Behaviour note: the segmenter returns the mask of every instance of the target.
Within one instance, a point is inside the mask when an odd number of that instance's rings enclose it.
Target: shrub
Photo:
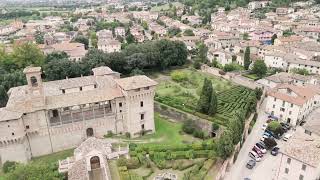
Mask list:
[[[172,75],[170,75],[172,80],[179,82],[186,81],[188,80],[188,76],[186,72],[180,71],[175,71],[170,74]]]
[[[128,132],[126,132],[125,135],[128,139],[129,138],[131,137],[131,134]]]
[[[2,169],[4,173],[6,173],[10,172],[10,171],[15,169],[17,164],[19,163],[12,161],[6,161],[3,165]]]
[[[106,135],[103,136],[106,138],[114,137],[112,136],[114,135],[112,131],[108,131]]]
[[[219,130],[219,124],[218,124],[215,122],[213,122],[212,125],[212,131],[215,132],[218,130]]]
[[[197,138],[204,139],[204,132],[200,130],[196,130],[193,132],[193,136]]]
[[[184,121],[182,128],[183,131],[188,134],[193,134],[196,129],[196,125],[194,121],[189,119],[190,120]]]

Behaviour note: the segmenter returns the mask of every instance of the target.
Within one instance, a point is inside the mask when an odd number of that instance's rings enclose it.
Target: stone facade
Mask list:
[[[99,67],[93,69],[93,75],[83,77],[46,82],[42,82],[41,77],[41,68],[33,67],[29,67],[24,70],[29,85],[16,87],[9,90],[9,99],[6,107],[0,109],[0,152],[1,164],[9,160],[13,161],[26,162],[33,157],[44,155],[78,146],[82,142],[91,136],[98,137],[102,137],[109,131],[117,134],[122,133],[130,133],[131,137],[139,136],[143,132],[155,132],[154,119],[154,95],[155,87],[157,83],[145,76],[136,76],[120,79],[120,74],[107,67]]]

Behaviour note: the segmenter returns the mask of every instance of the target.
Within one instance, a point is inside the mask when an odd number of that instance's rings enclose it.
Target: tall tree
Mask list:
[[[262,78],[265,74],[266,76],[267,71],[267,67],[264,61],[262,60],[258,60],[254,62],[252,69],[252,73],[256,74],[259,78]]]
[[[213,115],[216,114],[217,110],[218,102],[217,96],[215,90],[213,88],[212,92],[212,95],[210,101],[210,105],[208,113],[209,115]]]
[[[275,39],[277,39],[277,34],[274,34],[271,39],[272,46],[273,44],[274,46]]]
[[[197,57],[199,61],[200,59],[200,62],[205,63],[207,63],[208,60],[207,57],[208,48],[207,47],[204,43],[200,43],[198,46],[198,53]]]
[[[215,150],[217,152],[218,156],[224,159],[227,159],[232,153],[234,149],[233,141],[232,136],[232,132],[228,131],[230,130],[225,130],[221,137],[220,137],[216,143]]]
[[[250,56],[250,47],[246,47],[244,57],[244,67],[247,71],[248,70],[251,63]]]
[[[85,49],[88,49],[89,45],[89,39],[86,37],[82,35],[77,36],[74,40],[76,42],[81,43],[85,45]]]
[[[203,85],[203,86],[199,101],[198,102],[198,111],[202,113],[207,114],[209,113],[211,98],[213,93],[212,82],[206,78],[205,79]]]

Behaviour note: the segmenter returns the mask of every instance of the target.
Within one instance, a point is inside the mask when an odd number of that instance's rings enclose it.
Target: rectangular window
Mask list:
[[[274,98],[274,101],[276,101],[276,98]]]
[[[273,105],[273,108],[275,108],[275,105]]]
[[[26,125],[26,129],[29,129],[30,128],[29,125]]]
[[[65,89],[62,89],[62,93],[65,94]]]
[[[303,174],[302,176],[301,174],[299,177],[299,180],[303,180],[304,178]]]
[[[144,120],[144,114],[140,114],[140,119],[143,120]]]
[[[140,107],[143,107],[143,101],[140,102]]]
[[[289,170],[288,168],[285,168],[285,173],[288,174]]]
[[[293,114],[292,113],[292,111],[289,111],[289,115]]]
[[[288,164],[292,163],[291,162],[291,158],[288,158],[287,161]]]
[[[293,104],[291,102],[291,107],[293,107]]]
[[[302,170],[306,171],[304,170],[306,170],[306,165],[304,163],[302,166]]]
[[[79,91],[82,91],[82,87],[78,88],[81,90]]]
[[[119,107],[122,107],[122,102],[120,102],[119,105]]]
[[[285,102],[284,100],[282,106],[285,106]]]
[[[97,86],[98,85],[94,84],[94,88],[97,88]]]

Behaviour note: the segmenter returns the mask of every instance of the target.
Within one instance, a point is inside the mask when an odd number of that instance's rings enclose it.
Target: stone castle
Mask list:
[[[154,118],[154,102],[155,88],[157,83],[146,76],[142,75],[124,78],[120,78],[120,74],[105,66],[92,69],[94,75],[47,82],[43,82],[41,78],[41,67],[28,67],[24,69],[24,73],[27,79],[28,85],[11,88],[8,92],[9,99],[6,107],[0,109],[0,162],[10,161],[27,162],[33,157],[44,155],[75,147],[76,147],[89,137],[102,137],[108,132],[112,132],[116,134],[130,133],[131,137],[139,136],[142,133],[151,133],[155,131]]]

